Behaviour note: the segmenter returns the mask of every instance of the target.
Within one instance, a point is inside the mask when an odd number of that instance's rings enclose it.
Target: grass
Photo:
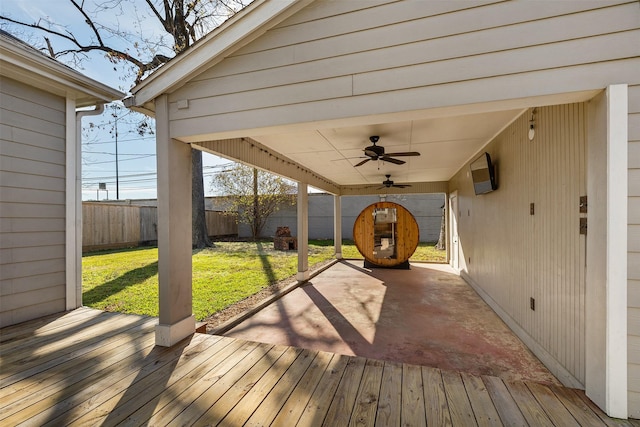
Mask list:
[[[216,242],[216,247],[193,252],[192,267],[193,311],[197,319],[201,320],[257,292],[263,288],[295,275],[297,271],[297,253],[293,251],[284,252],[274,250],[272,241],[255,242]],[[97,309],[152,316],[158,316],[158,248],[136,248],[122,250],[93,252],[83,256],[83,304]],[[315,240],[309,242],[309,268],[333,258],[333,240]],[[436,251],[431,244],[424,243],[419,245],[411,260],[441,262],[445,260],[444,251]],[[352,241],[344,241],[342,248],[344,258],[362,258]]]

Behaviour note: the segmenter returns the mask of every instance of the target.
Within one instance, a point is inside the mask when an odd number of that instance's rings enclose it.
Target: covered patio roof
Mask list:
[[[430,88],[436,92],[417,93],[411,101],[394,99],[405,95],[386,90],[368,95],[364,90],[355,88],[357,76],[349,74],[332,81],[323,77],[328,73],[314,70],[313,60],[307,65],[301,61],[294,77],[271,62],[269,51],[261,52],[264,64],[250,66],[256,75],[237,78],[224,70],[212,79],[208,91],[218,96],[217,105],[206,105],[197,82],[207,78],[203,74],[230,59],[232,63],[245,62],[242,49],[314,2],[310,0],[291,0],[272,2],[257,0],[196,44],[193,48],[163,67],[132,89],[133,96],[124,101],[132,108],[156,115],[154,99],[163,94],[170,93],[171,137],[209,152],[251,164],[298,181],[303,181],[333,194],[378,194],[386,174],[395,182],[409,183],[413,186],[407,189],[389,188],[384,193],[408,193],[447,192],[446,183],[491,140],[528,109],[543,105],[553,105],[587,101],[601,90],[585,89],[590,84],[566,86],[561,94],[552,89],[511,90],[519,84],[515,76],[509,76],[506,87],[511,96],[487,92],[497,81],[488,82],[487,89],[480,92],[473,82],[456,88],[446,85]],[[380,136],[378,144],[388,152],[420,152],[420,156],[402,158],[407,164],[398,165],[382,161],[371,161],[359,167],[353,167],[366,158],[363,151],[370,143],[369,136]],[[242,110],[251,108],[251,119],[202,121],[202,116]],[[244,148],[256,146],[275,160],[262,165]],[[362,80],[380,86],[379,77],[363,73]],[[365,71],[375,59],[375,54],[360,68]],[[308,103],[311,92],[319,101]],[[226,147],[222,141],[245,147]],[[522,75],[523,87],[530,77]],[[267,87],[257,92],[251,88]],[[350,61],[346,56],[339,63]],[[446,6],[443,11],[456,9]]]

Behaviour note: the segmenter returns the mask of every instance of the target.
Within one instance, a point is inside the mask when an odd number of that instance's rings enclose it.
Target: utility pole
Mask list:
[[[119,200],[119,183],[118,156],[118,117],[116,117],[115,120],[115,156],[116,184],[116,200]]]
[[[112,114],[111,114],[114,120],[115,147],[115,164],[116,186],[116,200],[119,200],[119,168],[118,145],[118,122],[120,110],[120,107],[115,104],[111,104]]]

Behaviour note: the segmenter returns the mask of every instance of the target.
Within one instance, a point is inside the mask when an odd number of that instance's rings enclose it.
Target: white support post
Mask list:
[[[341,248],[342,238],[342,223],[341,200],[341,195],[334,195],[334,237],[335,259],[342,259],[342,252]]]
[[[628,418],[627,357],[627,179],[628,128],[627,85],[614,85],[608,87],[605,93],[591,100],[589,104],[587,154],[588,171],[587,176],[588,210],[586,293],[586,377],[585,386],[587,395],[611,417]]]
[[[298,272],[296,277],[299,282],[301,282],[309,279],[310,274],[308,264],[308,187],[306,183],[298,182],[297,207],[297,238],[298,260]]]
[[[159,282],[159,324],[156,328],[156,345],[169,347],[195,332],[195,318],[192,313],[192,258],[191,167],[191,149],[190,145],[169,138],[168,98],[164,95],[156,100],[156,125],[158,216],[158,260]]]

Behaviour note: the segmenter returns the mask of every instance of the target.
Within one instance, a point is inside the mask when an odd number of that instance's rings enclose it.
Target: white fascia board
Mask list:
[[[161,94],[170,93],[187,82],[194,76],[220,62],[231,52],[240,48],[259,37],[269,29],[291,16],[314,1],[312,0],[256,0],[199,41],[192,47],[164,65],[131,90],[135,98],[127,103],[137,106],[141,106],[151,101]]]
[[[59,95],[62,90],[67,98],[83,99],[83,103],[77,103],[77,108],[111,101],[123,98],[125,94],[119,91],[90,78],[34,50],[28,49],[21,45],[0,37],[0,65],[1,75],[31,84],[35,84],[44,90],[48,89]]]

